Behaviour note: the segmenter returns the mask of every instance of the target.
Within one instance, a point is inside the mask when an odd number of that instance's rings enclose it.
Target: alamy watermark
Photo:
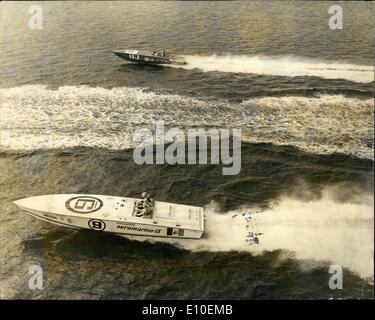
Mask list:
[[[145,128],[136,130],[133,135],[133,140],[137,145],[134,149],[133,156],[134,162],[139,165],[144,164],[208,164],[208,144],[210,139],[210,164],[223,164],[222,175],[235,175],[239,173],[241,169],[241,129],[216,129],[212,128],[208,130],[202,129],[188,129],[184,131],[177,128],[172,128],[166,131],[164,121],[156,121],[154,132]],[[171,142],[170,144],[166,146],[167,142]]]
[[[28,285],[29,289],[34,290],[42,290],[43,288],[43,270],[41,266],[39,265],[33,265],[29,267],[29,274],[32,274],[28,281]]]
[[[331,15],[328,21],[329,28],[332,30],[339,30],[343,29],[343,10],[341,6],[339,5],[331,5],[329,8],[328,13],[331,14]]]
[[[329,279],[328,285],[331,290],[343,289],[343,271],[341,266],[337,265],[331,265],[329,269],[329,274],[333,274],[332,275]]]
[[[28,24],[29,29],[36,30],[34,29],[39,29],[39,30],[43,29],[43,10],[41,6],[39,5],[33,5],[31,6],[30,6],[28,11],[31,16],[29,19]]]

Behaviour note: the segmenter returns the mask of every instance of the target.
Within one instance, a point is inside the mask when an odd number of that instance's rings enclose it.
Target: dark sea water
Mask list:
[[[374,130],[374,3],[340,3],[344,11],[344,29],[333,31],[328,28],[328,2],[170,2],[53,2],[39,3],[43,9],[43,30],[28,29],[29,3],[0,3],[0,231],[0,292],[3,299],[18,299],[290,299],[373,298],[373,188]],[[157,200],[203,206],[207,216],[207,232],[202,240],[175,243],[128,239],[102,233],[63,228],[37,220],[16,208],[11,201],[24,197],[56,193],[90,193],[138,197],[145,190],[151,191]],[[152,128],[155,120],[164,120],[167,128],[242,128],[241,171],[237,176],[223,176],[221,165],[136,165],[133,160],[133,131],[142,128]],[[118,48],[166,50],[185,59],[187,65],[159,67],[128,64],[110,52]],[[240,213],[257,210],[256,226],[262,234],[258,245],[245,243],[246,223]],[[39,264],[44,270],[44,287],[41,291],[28,289],[29,268]],[[332,290],[328,287],[330,265],[341,265],[344,269],[344,289]]]

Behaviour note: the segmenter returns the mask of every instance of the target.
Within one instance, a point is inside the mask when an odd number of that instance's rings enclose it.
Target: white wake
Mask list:
[[[269,210],[258,212],[256,208],[242,208],[222,214],[217,213],[214,202],[205,208],[206,218],[205,238],[197,240],[163,240],[134,237],[133,240],[145,240],[153,242],[161,241],[171,243],[193,251],[247,251],[257,254],[267,251],[280,249],[289,251],[296,259],[309,259],[336,264],[349,269],[364,278],[373,278],[374,233],[373,224],[373,199],[363,199],[364,203],[339,203],[327,195],[320,200],[310,201],[303,201],[291,198],[285,198],[277,202]],[[250,233],[256,233],[259,243],[253,241],[249,242],[251,237]],[[301,269],[305,265],[301,263]]]
[[[374,66],[366,65],[359,65],[344,63],[320,61],[308,58],[292,56],[281,56],[277,57],[257,55],[256,56],[240,55],[212,55],[208,56],[187,55],[182,56],[188,64],[180,66],[173,66],[188,69],[198,69],[205,72],[215,71],[235,73],[245,73],[263,75],[285,76],[289,77],[306,76],[318,77],[328,79],[343,79],[355,82],[366,83],[374,81]]]
[[[154,120],[164,120],[167,125],[183,130],[191,128],[242,128],[242,141],[250,143],[264,142],[279,145],[292,145],[306,151],[321,154],[341,153],[369,159],[374,159],[373,138],[374,100],[353,98],[340,95],[322,95],[314,97],[266,97],[252,98],[240,103],[232,103],[225,100],[201,100],[185,96],[169,94],[158,94],[149,90],[123,87],[109,89],[100,87],[74,86],[66,86],[53,90],[44,85],[27,85],[13,88],[0,88],[0,150],[27,150],[77,147],[76,146],[121,150],[134,147],[133,135],[135,130],[146,128],[153,130]]]

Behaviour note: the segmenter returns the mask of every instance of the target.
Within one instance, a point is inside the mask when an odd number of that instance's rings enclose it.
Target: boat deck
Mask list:
[[[57,194],[51,195],[38,196],[22,199],[15,202],[19,207],[28,211],[53,214],[74,217],[79,217],[89,219],[99,219],[128,222],[137,224],[148,225],[157,225],[169,227],[178,227],[186,229],[199,230],[204,230],[204,216],[202,207],[192,206],[163,202],[155,201],[151,215],[138,217],[134,213],[135,204],[142,199],[123,197],[96,195],[64,194]]]
[[[115,204],[114,212],[119,220],[133,221],[138,223],[167,225],[175,227],[182,227],[194,229],[198,229],[203,228],[203,209],[199,207],[155,201],[151,215],[145,215],[141,217],[137,217],[134,210],[136,203],[140,199],[126,198],[121,198],[121,200]]]

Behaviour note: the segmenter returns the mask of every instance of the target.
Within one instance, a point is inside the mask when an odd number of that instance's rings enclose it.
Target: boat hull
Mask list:
[[[157,65],[165,65],[173,63],[167,58],[155,56],[147,56],[139,54],[135,54],[118,51],[113,51],[114,54],[119,57],[127,61],[140,64]]]
[[[127,208],[131,207],[133,201],[138,199],[93,195],[75,195],[56,195],[40,196],[22,199],[14,202],[20,209],[24,210],[34,217],[51,223],[66,227],[86,229],[98,232],[107,232],[122,235],[150,237],[182,238],[189,239],[198,239],[202,237],[204,225],[203,209],[199,207],[193,207],[187,206],[191,212],[196,211],[199,223],[195,225],[186,225],[180,224],[174,220],[169,221],[165,219],[151,218],[142,218],[134,217]],[[157,211],[154,215],[161,216],[165,216],[165,212],[159,212],[165,209],[167,203],[160,202],[155,204]],[[121,207],[122,203],[126,203],[129,205]],[[176,206],[177,210],[180,205],[168,204]]]

